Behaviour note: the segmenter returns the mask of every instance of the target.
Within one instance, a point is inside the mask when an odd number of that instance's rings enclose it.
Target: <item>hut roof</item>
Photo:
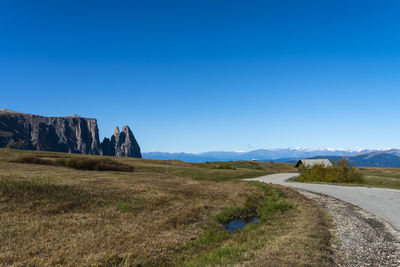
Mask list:
[[[300,165],[302,165],[306,167],[312,167],[316,165],[322,165],[326,167],[334,165],[329,161],[331,160],[328,159],[302,159],[298,161],[295,167],[300,167]]]

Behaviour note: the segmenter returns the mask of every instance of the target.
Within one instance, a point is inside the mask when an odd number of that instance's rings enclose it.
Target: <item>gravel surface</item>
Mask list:
[[[335,265],[340,266],[400,266],[400,233],[389,224],[379,219],[375,216],[351,204],[333,198],[303,190],[298,190],[308,198],[319,202],[323,207],[332,216],[334,227],[330,230],[334,238],[332,243],[333,259]]]
[[[298,191],[307,197],[320,203],[325,210],[332,216],[334,226],[331,230],[334,237],[332,246],[334,261],[337,266],[400,266],[400,216],[400,191],[398,190],[358,187],[339,186],[329,185],[286,182],[285,181],[299,174],[275,174],[246,180],[277,184],[298,188]]]
[[[339,199],[357,206],[375,215],[379,218],[389,223],[398,230],[400,230],[400,190],[375,188],[348,186],[341,186],[321,184],[300,183],[292,182],[286,182],[286,180],[298,175],[298,173],[281,173],[254,178],[246,180],[258,181],[268,183],[278,184],[307,190],[316,193],[327,195]]]

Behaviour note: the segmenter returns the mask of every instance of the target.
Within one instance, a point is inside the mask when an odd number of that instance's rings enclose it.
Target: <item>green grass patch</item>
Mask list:
[[[220,169],[227,168],[232,169],[241,168],[259,170],[265,170],[257,163],[259,162],[245,161],[229,161],[227,162],[212,162],[208,163],[214,165],[210,168],[217,168],[219,167]]]
[[[188,244],[184,250],[184,252],[176,257],[174,264],[188,266],[206,266],[225,265],[237,262],[244,256],[243,254],[253,249],[256,249],[262,246],[264,241],[270,238],[270,233],[266,233],[260,228],[261,224],[266,224],[282,215],[295,207],[283,192],[276,188],[269,185],[257,183],[252,183],[252,185],[257,187],[263,192],[262,196],[255,198],[249,198],[243,206],[234,206],[223,209],[219,214],[213,216],[214,222],[198,239]],[[242,219],[247,220],[255,216],[259,218],[260,224],[249,224],[243,229],[239,230],[234,233],[229,233],[224,227],[226,223],[233,219]],[[186,258],[181,255],[185,254]],[[191,255],[191,257],[186,256]]]
[[[165,169],[165,173],[171,174],[176,176],[195,179],[198,180],[205,180],[218,182],[222,182],[238,180],[247,178],[251,178],[270,174],[273,172],[267,171],[256,170],[250,169],[239,169],[234,170],[230,169],[223,169],[197,168],[191,168],[174,167]]]
[[[214,216],[214,219],[219,222],[219,223],[224,224],[228,223],[230,220],[235,219],[243,219],[243,217],[246,217],[250,215],[242,209],[244,208],[241,208],[236,206],[234,207],[229,207],[225,208],[222,212]]]
[[[236,170],[236,168],[228,164],[222,164],[220,165],[216,165],[211,167],[211,169],[219,169],[232,170]]]
[[[134,212],[134,210],[133,206],[129,203],[122,201],[117,201],[119,202],[115,203],[115,206],[118,211],[125,212]]]
[[[267,196],[264,200],[261,205],[257,205],[257,216],[259,217],[260,221],[265,222],[269,220],[273,216],[277,214],[282,214],[289,210],[294,208],[293,204],[287,200],[287,196],[283,192],[272,187],[266,187],[262,184],[258,183],[255,183],[255,186],[257,186],[264,191],[266,196]]]

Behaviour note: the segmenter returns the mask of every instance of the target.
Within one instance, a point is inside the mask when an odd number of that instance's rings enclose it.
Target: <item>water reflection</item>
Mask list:
[[[255,224],[259,223],[259,219],[257,217],[253,217],[251,221],[246,222],[245,220],[240,220],[234,219],[230,221],[229,221],[227,225],[225,225],[225,229],[231,233],[232,233],[240,229],[243,229],[246,225],[250,223],[251,224]]]

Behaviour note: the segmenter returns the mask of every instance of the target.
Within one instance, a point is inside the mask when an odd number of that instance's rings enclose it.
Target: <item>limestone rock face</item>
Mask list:
[[[63,152],[90,154],[100,154],[98,129],[96,119],[92,119],[77,117],[46,117],[28,114],[5,112],[0,112],[0,147],[5,147],[19,149],[41,150]]]
[[[69,117],[48,117],[14,112],[7,110],[0,110],[0,147],[19,149],[37,150],[100,155],[120,156],[127,157],[141,157],[140,149],[129,127],[125,126],[120,134],[118,130],[111,139],[105,138],[101,144],[99,140],[99,133],[96,119],[90,118],[83,118],[76,115]]]
[[[114,150],[114,154],[115,156],[119,156],[118,152],[119,148],[119,138],[120,134],[119,127],[117,126],[114,131],[113,137],[112,135],[111,138],[111,144]]]
[[[115,150],[111,143],[110,139],[108,138],[104,138],[102,143],[101,144],[101,148],[103,155],[112,156],[116,155],[115,154]]]
[[[139,146],[132,132],[128,126],[124,126],[121,132],[120,133],[119,132],[119,128],[117,127],[113,137],[115,137],[115,156],[124,157],[134,157],[139,158],[143,157],[141,155]],[[117,136],[118,132],[119,134],[120,135],[118,136]]]
[[[102,144],[102,150],[104,155],[111,155],[119,157],[133,157],[140,158],[142,157],[139,146],[132,132],[128,126],[123,126],[121,133],[118,126],[116,127],[113,135],[110,139],[105,137]]]

